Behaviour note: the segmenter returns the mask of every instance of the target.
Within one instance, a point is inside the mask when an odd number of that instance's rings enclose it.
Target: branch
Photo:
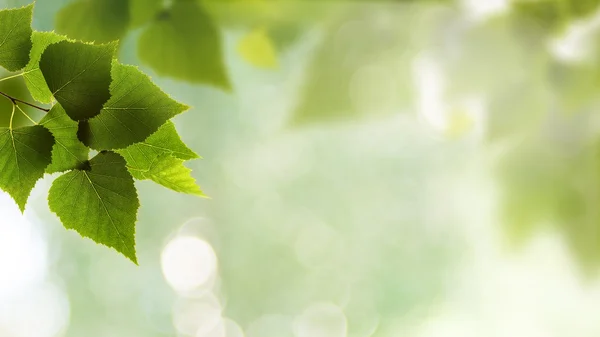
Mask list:
[[[12,101],[13,104],[21,103],[36,109],[46,112],[46,113],[50,111],[50,109],[41,107],[27,102],[13,97],[5,93],[0,91],[0,95],[1,95],[8,99]]]

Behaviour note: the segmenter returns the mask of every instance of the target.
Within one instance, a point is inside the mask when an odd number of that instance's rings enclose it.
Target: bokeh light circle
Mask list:
[[[205,241],[196,237],[183,236],[177,237],[167,244],[162,253],[161,260],[163,273],[165,278],[171,287],[178,292],[183,293],[192,291],[208,284],[210,280],[216,276],[217,260],[213,247]]]

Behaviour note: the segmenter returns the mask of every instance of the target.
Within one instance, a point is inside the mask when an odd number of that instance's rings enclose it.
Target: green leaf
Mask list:
[[[161,76],[168,76],[178,79],[198,83],[207,83],[227,90],[231,88],[223,60],[222,42],[218,29],[210,17],[196,1],[176,1],[169,10],[163,12],[141,35],[138,46],[138,54],[141,61],[151,67]]]
[[[102,152],[91,160],[88,168],[69,172],[55,180],[49,192],[49,205],[51,210],[58,215],[64,226],[68,229],[73,229],[83,236],[90,238],[96,242],[113,248],[137,264],[135,248],[135,225],[139,203],[133,179],[127,170],[125,161],[120,155],[110,152]]]
[[[99,150],[121,149],[138,142],[142,142],[161,127],[166,121],[188,109],[188,107],[175,101],[153,84],[149,77],[140,71],[136,67],[123,65],[115,62],[113,66],[112,76],[114,80],[110,87],[111,97],[104,107],[99,115],[86,122],[81,123],[79,137],[85,144],[94,149]]]
[[[29,60],[29,54],[32,47],[31,37],[32,35],[32,30],[31,26],[33,10],[33,4],[19,9],[0,10],[0,66],[10,71],[16,71],[26,66]]]
[[[51,153],[54,142],[52,134],[42,126],[30,126],[12,130],[5,128],[0,129],[0,173],[0,188],[11,195],[18,205],[21,211],[23,212],[29,196],[37,181],[42,178],[47,167],[51,162]]]
[[[131,27],[138,27],[145,24],[149,22],[157,16],[163,8],[163,0],[129,0],[129,4],[131,17],[130,23]]]
[[[46,168],[46,172],[51,173],[62,172],[80,167],[87,161],[89,154],[89,149],[79,141],[77,137],[78,123],[70,119],[60,104],[55,104],[48,114],[39,123],[47,128],[53,135],[55,139],[55,143],[52,152],[52,164]]]
[[[52,102],[53,97],[41,71],[39,65],[42,54],[49,45],[65,40],[67,37],[50,32],[37,32],[33,32],[32,38],[33,46],[31,50],[29,62],[23,71],[23,76],[32,97],[39,102],[48,104]]]
[[[181,140],[172,122],[166,122],[158,131],[143,142],[132,145],[124,149],[117,151],[126,159],[128,168],[132,175],[139,180],[152,180],[166,187],[175,191],[195,195],[204,196],[194,180],[191,176],[191,171],[183,165],[184,160],[196,159],[200,157],[187,147]]]
[[[129,168],[138,171],[149,170],[155,158],[165,154],[184,160],[196,159],[200,157],[186,146],[180,138],[172,122],[168,122],[155,133],[142,142],[134,144],[124,149],[116,151],[126,159]]]
[[[120,0],[82,0],[71,4],[61,9],[56,18],[56,30],[60,33],[68,35],[69,37],[85,41],[104,43],[121,39],[127,32],[129,25],[129,6],[128,1]]]
[[[40,63],[40,68],[48,86],[54,97],[63,107],[71,119],[78,121],[89,119],[99,114],[104,104],[110,99],[111,66],[116,44],[95,45],[78,42],[62,41],[51,45],[43,52]]]
[[[184,161],[166,154],[156,157],[147,170],[134,170],[129,167],[130,171],[135,178],[139,180],[151,180],[165,187],[177,192],[200,196],[204,196],[204,194],[196,183],[195,179],[191,176],[191,170],[183,165]]]

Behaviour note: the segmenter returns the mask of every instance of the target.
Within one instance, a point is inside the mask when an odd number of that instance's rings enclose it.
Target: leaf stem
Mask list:
[[[5,93],[0,91],[0,95],[1,95],[8,99],[14,104],[21,103],[36,109],[46,112],[46,113],[50,111],[50,109],[41,107],[27,102],[13,97]]]
[[[20,73],[10,76],[0,79],[0,82],[5,81],[10,79],[19,77],[24,75],[26,73]]]
[[[13,101],[12,110],[9,126],[9,130],[13,131],[13,121],[15,113],[16,105]]]
[[[29,121],[31,121],[34,125],[38,125],[38,123],[31,118],[19,105],[15,104],[14,105]]]

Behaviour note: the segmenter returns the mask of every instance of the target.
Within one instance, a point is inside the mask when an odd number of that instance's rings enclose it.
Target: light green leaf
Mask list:
[[[184,142],[181,139],[173,123],[169,121],[162,126],[159,130],[144,141],[144,142],[132,145],[129,149],[136,147],[151,147],[157,150],[160,150],[170,154],[174,157],[185,160],[191,160],[201,158],[195,152],[188,148]]]
[[[196,183],[195,179],[191,176],[191,170],[183,165],[184,161],[166,154],[156,157],[147,170],[134,170],[129,167],[130,171],[135,178],[139,180],[151,180],[165,187],[177,192],[200,196],[204,196],[204,194]]]
[[[99,114],[104,104],[110,99],[111,66],[116,44],[95,45],[78,42],[62,41],[51,45],[43,52],[40,63],[40,68],[48,86],[54,97],[62,106],[71,119],[78,121],[89,119]]]
[[[37,181],[43,177],[46,168],[51,162],[51,153],[54,142],[52,134],[42,126],[30,126],[11,130],[7,128],[0,128],[0,188],[11,195],[18,205],[21,211],[24,211],[29,196]]]
[[[176,1],[169,10],[163,12],[141,35],[138,46],[138,54],[141,61],[151,67],[160,75],[197,83],[208,83],[227,90],[231,88],[224,64],[221,37],[218,29],[210,17],[197,1]]]
[[[155,133],[143,142],[134,144],[124,149],[116,151],[126,159],[128,166],[131,170],[144,171],[149,169],[155,159],[163,154],[167,154],[179,159],[186,160],[196,159],[200,157],[187,147],[181,140],[172,122],[168,122]]]
[[[39,123],[47,128],[53,135],[55,139],[55,143],[52,152],[52,164],[46,168],[46,172],[51,173],[62,172],[80,167],[87,161],[89,154],[89,149],[79,141],[77,137],[78,123],[70,119],[60,104],[55,104],[48,114]]]
[[[121,149],[138,142],[142,142],[161,127],[166,121],[188,109],[188,107],[175,101],[153,84],[149,77],[140,71],[136,67],[123,65],[115,62],[113,66],[112,76],[114,80],[110,88],[111,98],[104,106],[100,114],[86,122],[80,124],[79,138],[88,146],[97,150]]]
[[[269,68],[276,68],[278,65],[278,57],[276,48],[272,40],[268,34],[265,28],[259,28],[252,31],[240,40],[238,47],[238,51],[245,60],[256,67]]]
[[[0,13],[0,66],[10,71],[16,71],[26,66],[29,60],[29,54],[32,47],[31,37],[32,35],[31,21],[32,23],[33,4],[25,7],[17,9],[1,10]]]
[[[103,43],[109,42],[121,39],[127,32],[129,25],[129,6],[128,1],[120,0],[82,0],[71,4],[61,9],[56,18],[56,30],[60,33],[68,35],[69,37],[85,41]]]
[[[163,0],[129,0],[129,4],[131,17],[130,23],[131,27],[138,27],[147,23],[156,17],[163,7]]]
[[[50,32],[40,32],[34,31],[32,37],[33,46],[31,50],[29,62],[23,71],[23,76],[32,97],[39,102],[48,104],[52,102],[53,97],[42,73],[39,68],[39,65],[42,54],[49,45],[65,40],[67,37]]]
[[[168,188],[179,192],[202,196],[203,194],[191,176],[191,171],[183,165],[184,161],[199,158],[199,156],[187,147],[181,140],[172,122],[166,122],[158,131],[143,142],[132,145],[124,149],[117,151],[126,159],[128,169],[134,177],[139,180],[152,180]]]
[[[135,225],[139,203],[133,179],[127,170],[125,161],[120,155],[110,152],[102,152],[91,160],[88,168],[69,172],[55,180],[49,192],[49,205],[51,210],[58,215],[64,226],[68,229],[73,229],[83,236],[90,238],[96,242],[113,248],[137,264],[135,248]]]

